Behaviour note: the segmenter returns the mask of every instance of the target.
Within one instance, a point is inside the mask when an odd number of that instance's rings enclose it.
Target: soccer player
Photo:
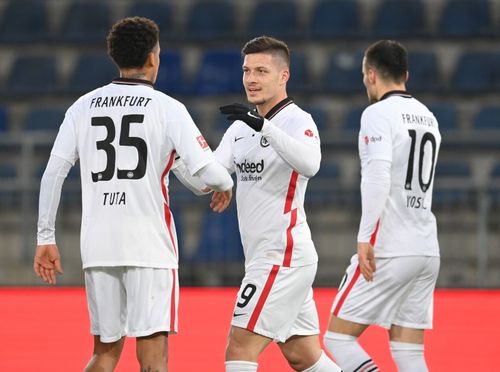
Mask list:
[[[50,158],[41,182],[37,243],[34,264],[35,273],[47,283],[56,284],[56,272],[63,273],[60,257],[55,240],[55,220],[62,184],[70,168],[80,159],[82,190],[81,252],[94,346],[93,354],[85,371],[113,371],[119,359],[126,336],[137,338],[137,356],[142,371],[167,371],[168,333],[177,333],[178,281],[178,257],[177,238],[168,195],[168,175],[174,166],[179,177],[186,173],[200,178],[200,183],[220,192],[213,210],[222,211],[229,203],[233,182],[226,169],[216,162],[214,156],[183,104],[153,88],[160,61],[159,28],[152,20],[134,17],[121,20],[113,26],[107,38],[109,55],[119,68],[120,78],[79,98],[67,111],[52,149]]]
[[[234,122],[226,131],[215,153],[217,160],[232,173],[236,172],[237,186],[236,197],[240,232],[245,256],[245,274],[235,304],[226,352],[226,372],[257,371],[257,358],[270,342],[276,341],[293,370],[313,372],[341,371],[322,351],[319,340],[319,328],[317,312],[313,297],[312,285],[317,269],[317,255],[306,219],[304,208],[304,197],[308,181],[319,169],[321,156],[318,130],[310,114],[302,110],[287,96],[286,85],[290,75],[289,68],[290,60],[289,49],[285,43],[270,37],[258,37],[248,42],[243,48],[243,82],[248,102],[257,106],[255,110],[239,103],[221,107],[221,112]]]
[[[378,367],[356,340],[370,324],[375,324],[388,329],[392,354],[399,371],[427,371],[424,355],[424,329],[432,328],[433,294],[440,265],[439,250],[435,217],[431,211],[434,173],[441,139],[436,118],[426,107],[406,91],[405,85],[409,75],[406,49],[396,41],[382,40],[370,46],[365,53],[362,66],[363,80],[371,105],[362,113],[358,144],[361,163],[361,179],[362,212],[357,241],[357,255],[353,256],[333,304],[329,328],[324,337],[324,344],[344,371],[378,371]]]

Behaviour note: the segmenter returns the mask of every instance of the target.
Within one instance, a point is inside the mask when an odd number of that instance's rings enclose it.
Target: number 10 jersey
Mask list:
[[[406,92],[395,91],[387,94],[379,101],[366,108],[362,115],[358,142],[362,173],[369,161],[378,159],[391,162],[391,179],[390,192],[383,211],[380,217],[375,242],[375,257],[420,256],[439,256],[436,220],[431,210],[434,175],[441,139],[436,118],[425,106]]]
[[[99,266],[132,266],[166,268],[178,268],[177,238],[168,195],[168,174],[174,163],[174,158],[178,155],[192,174],[214,160],[214,156],[183,104],[156,90],[147,81],[130,79],[116,79],[112,83],[91,92],[79,98],[67,111],[51,153],[72,163],[80,159],[82,195],[81,255],[84,268]]]

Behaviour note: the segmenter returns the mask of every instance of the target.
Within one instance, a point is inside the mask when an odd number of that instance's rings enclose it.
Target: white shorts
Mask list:
[[[313,296],[312,286],[317,269],[317,264],[291,268],[277,265],[266,264],[247,269],[238,294],[231,324],[270,338],[277,342],[284,342],[293,335],[312,335],[319,334],[319,325],[318,316]]]
[[[177,270],[142,267],[93,267],[84,270],[86,291],[91,324],[91,334],[100,336],[101,342],[108,343],[115,342],[124,336],[137,337],[143,337],[159,332],[177,333],[178,281]]]
[[[372,282],[367,282],[359,271],[358,256],[354,255],[341,283],[340,287],[332,306],[332,313],[339,318],[361,324],[375,324],[388,329],[393,325],[410,328],[421,329],[432,329],[433,311],[433,295],[440,265],[440,257],[416,256],[385,258],[376,258],[376,271]]]

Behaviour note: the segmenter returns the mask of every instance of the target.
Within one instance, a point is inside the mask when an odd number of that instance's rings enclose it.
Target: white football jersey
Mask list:
[[[387,94],[379,101],[366,108],[362,114],[358,145],[362,171],[370,160],[378,159],[391,162],[391,183],[389,196],[379,221],[375,244],[375,257],[388,257],[417,255],[432,256],[439,256],[436,220],[431,210],[435,168],[441,141],[437,120],[427,107],[406,92],[394,91]]]
[[[311,236],[304,209],[304,199],[308,178],[301,175],[283,160],[261,133],[255,131],[241,121],[235,121],[225,133],[215,153],[217,160],[231,172],[235,172],[237,181],[236,199],[240,232],[245,256],[246,267],[256,263],[264,263],[289,267],[303,266],[317,262],[317,254]],[[311,116],[302,110],[290,99],[286,99],[273,108],[266,117],[275,126],[295,139],[308,142],[313,146],[320,146],[317,128]]]
[[[51,153],[74,164],[79,157],[81,171],[82,201],[81,254],[84,268],[99,266],[135,266],[165,268],[178,268],[178,256],[176,230],[169,206],[168,185],[168,175],[177,153],[192,174],[214,160],[213,154],[183,104],[157,90],[147,81],[131,79],[116,79],[111,83],[80,97],[67,111]]]

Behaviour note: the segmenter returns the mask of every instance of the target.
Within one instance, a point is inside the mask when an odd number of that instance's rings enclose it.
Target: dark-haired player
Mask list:
[[[82,190],[81,252],[91,324],[91,332],[94,336],[94,351],[85,371],[113,371],[119,359],[126,336],[137,338],[137,356],[142,371],[167,371],[168,334],[177,332],[178,282],[178,252],[176,232],[172,214],[169,207],[168,180],[169,171],[173,169],[176,175],[196,176],[202,184],[220,192],[212,208],[220,212],[228,205],[231,195],[232,181],[226,170],[215,161],[213,154],[183,104],[153,88],[160,61],[159,30],[154,22],[146,18],[134,17],[123,19],[115,24],[108,35],[108,53],[120,70],[120,78],[79,98],[67,111],[54,144],[49,161],[41,182],[37,247],[34,262],[34,271],[46,282],[54,285],[56,272],[63,273],[55,237],[55,220],[62,184],[71,166],[80,158]]]
[[[434,173],[441,139],[436,118],[426,107],[406,91],[405,84],[408,78],[407,52],[402,45],[394,41],[382,40],[372,45],[366,50],[362,65],[363,81],[371,104],[362,114],[359,136],[359,151],[361,163],[361,175],[362,213],[357,242],[357,254],[352,258],[333,304],[329,329],[324,338],[325,345],[344,371],[379,371],[377,366],[356,340],[370,324],[375,324],[388,329],[392,354],[399,371],[408,372],[423,372],[427,370],[424,354],[424,329],[432,328],[433,294],[440,265],[439,250],[435,217],[431,211]]]

